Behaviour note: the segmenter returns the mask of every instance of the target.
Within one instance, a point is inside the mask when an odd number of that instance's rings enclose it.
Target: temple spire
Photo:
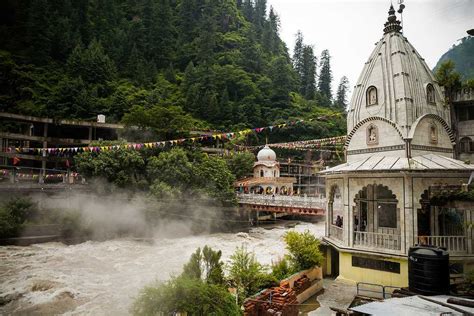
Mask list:
[[[401,24],[401,22],[397,20],[397,18],[395,14],[395,9],[394,11],[393,5],[391,5],[389,10],[388,13],[389,14],[387,22],[384,25],[384,34],[386,34],[392,32],[400,32],[402,28],[400,24]]]

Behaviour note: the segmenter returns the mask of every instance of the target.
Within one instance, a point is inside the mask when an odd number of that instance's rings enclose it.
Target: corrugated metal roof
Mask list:
[[[429,154],[410,158],[403,158],[387,156],[372,156],[354,162],[341,164],[332,168],[319,172],[325,174],[348,172],[375,171],[428,171],[432,170],[443,171],[474,171],[474,164],[466,164],[463,162],[455,159],[433,154]]]
[[[459,310],[463,310],[464,313],[442,305],[422,299],[418,296],[412,296],[401,298],[393,298],[382,301],[369,303],[355,307],[350,308],[350,310],[362,313],[373,315],[395,316],[402,315],[415,315],[419,316],[428,315],[439,315],[442,313],[450,313],[449,315],[474,315],[474,308],[467,307],[458,305],[448,304],[447,300],[450,296],[443,296],[430,296],[429,299],[437,301],[444,304],[447,304]],[[473,302],[474,300],[468,300]]]

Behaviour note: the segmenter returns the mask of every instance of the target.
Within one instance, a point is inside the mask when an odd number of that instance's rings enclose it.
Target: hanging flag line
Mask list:
[[[345,134],[344,136],[340,136],[321,139],[317,139],[302,141],[298,141],[282,143],[278,143],[266,144],[270,147],[276,148],[295,149],[307,150],[308,149],[316,148],[318,149],[324,147],[331,146],[344,145],[346,138]],[[252,146],[235,146],[245,149],[259,149],[264,147],[266,145]]]
[[[213,135],[209,135],[161,141],[142,143],[130,143],[121,145],[99,146],[69,147],[49,147],[45,148],[35,147],[19,147],[15,148],[16,152],[21,153],[30,153],[47,155],[58,154],[73,154],[83,152],[97,152],[120,149],[120,148],[139,150],[143,148],[155,148],[164,147],[168,145],[172,146],[179,145],[185,142],[191,142],[193,143],[208,140],[229,140],[239,136],[247,135],[253,132],[260,133],[263,131],[267,130],[271,132],[275,129],[281,129],[290,126],[292,126],[306,122],[317,121],[324,121],[331,117],[341,116],[341,113],[335,113],[306,120],[297,120],[275,125],[263,127],[247,129],[236,132],[220,133]]]

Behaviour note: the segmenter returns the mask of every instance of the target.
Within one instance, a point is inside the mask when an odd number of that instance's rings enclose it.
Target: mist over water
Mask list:
[[[179,230],[187,230],[187,223],[168,222],[168,227],[162,226],[163,232],[157,231],[152,243],[139,241],[130,238],[123,238],[104,241],[90,241],[75,245],[65,245],[61,243],[47,243],[24,247],[0,247],[0,300],[16,298],[10,302],[0,307],[0,314],[29,311],[42,312],[47,314],[64,313],[71,315],[128,315],[130,306],[141,288],[156,281],[164,281],[181,272],[182,268],[196,248],[208,245],[223,252],[223,259],[226,263],[235,248],[243,244],[251,251],[255,252],[259,261],[264,264],[269,264],[284,255],[285,251],[282,236],[289,229],[282,226],[271,229],[257,228],[251,229],[249,233],[228,233],[206,234],[195,236],[183,236]],[[291,228],[299,231],[308,229],[317,236],[324,235],[324,222],[315,224],[303,223]],[[172,237],[173,230],[175,235],[180,237]]]

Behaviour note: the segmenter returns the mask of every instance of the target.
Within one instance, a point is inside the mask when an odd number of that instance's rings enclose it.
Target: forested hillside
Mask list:
[[[106,114],[108,122],[122,122],[151,129],[163,137],[171,137],[173,132],[197,128],[225,129],[264,126],[290,119],[315,117],[344,109],[346,102],[347,80],[341,80],[341,86],[337,93],[337,100],[333,103],[330,88],[332,80],[329,51],[324,51],[321,60],[321,76],[316,81],[317,61],[312,45],[304,45],[302,33],[297,36],[294,58],[290,58],[286,45],[279,37],[279,18],[273,8],[268,8],[265,0],[5,0],[0,3],[0,110],[39,116],[92,119],[98,114]],[[324,122],[306,129],[305,137],[318,137],[333,136],[346,133],[343,118],[335,122]]]
[[[458,45],[454,45],[451,49],[441,56],[435,68],[435,70],[439,68],[441,64],[447,60],[452,60],[455,65],[455,70],[461,74],[462,80],[474,80],[474,37],[464,37]]]

